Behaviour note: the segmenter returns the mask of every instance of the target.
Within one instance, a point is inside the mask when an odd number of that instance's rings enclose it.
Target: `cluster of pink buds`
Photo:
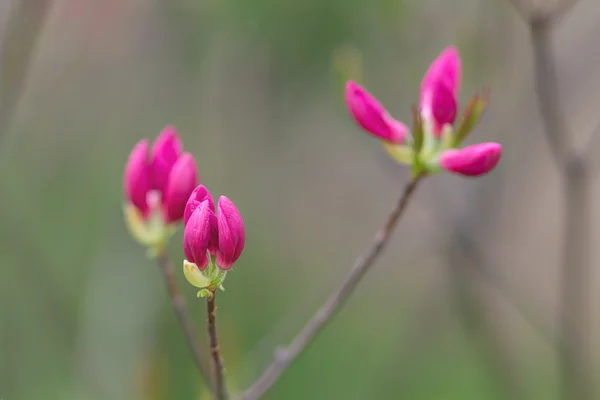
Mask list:
[[[227,271],[231,269],[242,253],[245,243],[245,230],[242,217],[233,202],[224,196],[220,196],[215,214],[215,204],[207,188],[201,185],[194,189],[187,201],[184,212],[184,222],[185,226],[183,244],[184,252],[187,259],[184,263],[184,273],[188,281],[193,285],[201,289],[198,294],[199,297],[210,296],[215,288],[221,288]]]
[[[455,125],[458,106],[458,97],[461,75],[461,60],[455,47],[447,47],[430,66],[423,79],[420,90],[420,108],[413,108],[413,127],[411,133],[407,126],[392,117],[389,113],[370,93],[353,81],[347,83],[345,96],[347,105],[351,114],[359,126],[382,141],[384,147],[392,157],[401,163],[412,165],[413,175],[437,173],[440,169],[467,176],[479,176],[490,172],[499,162],[502,151],[502,145],[492,142],[475,144],[461,148],[457,148],[477,124],[487,104],[487,93],[475,94],[468,104],[459,124]]]
[[[182,143],[174,127],[168,126],[163,129],[150,149],[149,141],[144,139],[137,143],[130,154],[126,166],[124,176],[124,190],[126,197],[125,214],[128,227],[133,236],[143,245],[148,247],[155,252],[164,248],[166,242],[175,230],[175,226],[183,217],[187,200],[198,183],[198,178],[195,161],[191,154],[183,152]]]

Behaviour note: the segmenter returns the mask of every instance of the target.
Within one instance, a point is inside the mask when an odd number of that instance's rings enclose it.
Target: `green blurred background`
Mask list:
[[[5,53],[0,90],[0,277],[0,398],[4,400],[71,399],[206,399],[156,265],[128,235],[122,217],[122,172],[130,149],[142,137],[153,139],[165,124],[176,125],[187,149],[196,156],[201,178],[214,195],[225,194],[235,202],[246,221],[246,250],[227,281],[227,291],[219,297],[218,323],[232,393],[245,389],[271,360],[275,347],[288,343],[344,275],[384,219],[408,176],[406,169],[391,162],[376,141],[361,133],[348,117],[343,104],[343,83],[346,78],[360,79],[400,119],[408,121],[424,70],[446,45],[457,44],[464,62],[462,105],[473,91],[486,85],[492,92],[491,106],[472,141],[494,140],[505,144],[505,159],[491,176],[473,181],[443,174],[425,182],[389,248],[338,317],[264,398],[269,399],[553,399],[557,391],[555,352],[542,336],[554,337],[558,185],[542,138],[531,85],[530,52],[526,29],[507,1],[327,0],[0,0],[0,39]],[[593,47],[600,20],[599,6],[583,0],[558,41],[566,104],[583,131],[595,124],[599,57],[575,49]],[[181,230],[169,246],[179,285],[205,342],[205,306],[182,276]],[[541,321],[543,334],[531,328],[530,319]],[[484,264],[493,274],[481,274],[477,268]]]

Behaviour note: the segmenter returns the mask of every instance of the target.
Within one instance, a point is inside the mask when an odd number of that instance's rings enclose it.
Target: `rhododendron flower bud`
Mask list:
[[[188,153],[182,153],[182,144],[174,127],[168,126],[161,131],[152,148],[145,139],[136,144],[129,157],[126,166],[124,176],[124,189],[127,202],[125,206],[125,216],[127,227],[134,238],[143,245],[149,247],[152,252],[162,251],[168,239],[175,231],[175,223],[183,218],[186,204],[190,195],[198,183],[198,178],[195,161],[192,155]]]
[[[226,196],[221,196],[217,204],[218,216],[214,211],[214,204],[209,192],[204,186],[200,185],[192,193],[186,205],[184,218],[185,224],[183,247],[187,259],[184,262],[184,275],[191,284],[202,289],[197,293],[199,297],[211,296],[215,288],[222,287],[226,274],[240,257],[245,245],[245,229],[241,215],[233,203]]]
[[[353,81],[349,81],[346,86],[345,95],[346,103],[349,110],[355,120],[364,130],[385,141],[397,144],[404,144],[408,130],[405,125],[391,117],[387,111],[369,92]]]
[[[137,143],[130,154],[125,169],[124,184],[124,188],[127,199],[145,216],[148,212],[147,195],[152,186],[151,173],[151,167],[148,161],[148,150],[149,146],[148,141],[144,139]]]
[[[451,172],[467,176],[478,176],[486,174],[496,167],[501,157],[502,151],[502,147],[499,143],[488,142],[476,144],[460,149],[450,149],[443,152],[440,156],[439,162],[441,167]]]
[[[443,50],[442,52],[432,63],[425,74],[421,84],[420,102],[421,112],[424,120],[433,122],[433,133],[438,136],[441,134],[442,129],[445,124],[453,124],[456,116],[456,112],[461,76],[461,64],[458,52],[455,47],[451,46]]]
[[[489,94],[488,90],[472,95],[457,125],[458,99],[461,81],[461,60],[457,49],[452,45],[443,50],[428,68],[421,82],[419,106],[413,106],[412,115],[413,124],[410,133],[403,124],[393,119],[382,105],[364,89],[352,81],[347,82],[345,96],[350,112],[358,124],[364,129],[383,140],[383,146],[387,153],[399,163],[410,165],[412,177],[437,173],[442,169],[468,176],[482,175],[492,170],[498,163],[503,149],[498,143],[485,143],[457,149],[476,126],[487,107]]]
[[[219,249],[217,253],[216,263],[222,270],[229,270],[238,259],[243,251],[245,243],[245,230],[243,220],[239,212],[231,200],[224,196],[221,196],[218,203],[218,237]]]
[[[197,185],[197,173],[195,160],[192,155],[188,153],[184,153],[175,163],[170,171],[162,199],[164,215],[164,219],[168,223],[183,219],[186,204],[191,193]]]
[[[198,185],[192,192],[188,199],[185,207],[184,216],[184,225],[186,225],[193,212],[204,200],[208,201],[209,208],[214,212],[215,208],[214,206],[214,202],[207,188],[203,185]]]
[[[184,231],[184,252],[188,261],[197,265],[200,270],[205,270],[209,262],[208,246],[211,239],[211,233],[214,231],[211,228],[211,220],[210,215],[214,213],[209,209],[208,201],[204,200],[194,212],[188,221]]]
[[[444,126],[444,125],[448,124],[452,125],[456,119],[457,111],[457,100],[447,86],[439,86],[434,89],[435,93],[432,97],[432,101],[431,105],[432,109],[432,114],[435,125],[434,126],[434,133],[439,134]]]
[[[162,192],[166,189],[170,172],[182,153],[183,147],[181,141],[178,136],[175,127],[171,126],[166,126],[161,132],[154,143],[151,154],[154,188]]]

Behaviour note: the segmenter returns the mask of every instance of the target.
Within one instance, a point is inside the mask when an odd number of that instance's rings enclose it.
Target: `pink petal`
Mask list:
[[[421,84],[421,98],[420,102],[423,119],[430,120],[434,117],[433,110],[434,96],[441,94],[447,96],[449,92],[454,98],[454,102],[457,103],[460,85],[461,75],[461,61],[458,51],[453,45],[443,50],[442,52],[432,63],[425,74]],[[442,93],[440,87],[444,88]]]
[[[240,256],[245,246],[245,230],[243,220],[239,212],[233,203],[226,196],[221,196],[218,202],[218,232],[219,250],[217,254],[216,262],[219,268],[226,270],[230,269]]]
[[[183,148],[182,143],[177,134],[175,127],[171,126],[166,126],[161,132],[153,145],[151,153],[151,158],[153,174],[154,189],[164,192],[167,184],[169,174],[171,169],[181,155]]]
[[[183,244],[184,250],[187,260],[196,264],[200,270],[204,270],[208,264],[208,256],[207,251],[211,233],[210,226],[210,215],[214,213],[209,209],[207,200],[194,211],[187,224],[184,231],[184,240]]]
[[[148,159],[148,153],[149,143],[146,139],[140,141],[135,145],[130,154],[127,161],[124,174],[124,190],[127,198],[142,214],[147,215],[149,210],[147,202],[147,194],[151,188],[151,168]]]
[[[369,92],[353,81],[348,81],[346,85],[345,96],[347,106],[351,114],[359,126],[365,130],[378,138],[392,143],[403,144],[405,140],[408,130],[405,125],[391,117],[387,111]]]
[[[183,218],[186,204],[192,192],[196,186],[198,180],[195,160],[192,155],[188,153],[184,153],[173,166],[170,172],[164,194],[162,199],[164,216],[166,222],[174,222]]]
[[[447,86],[441,85],[436,87],[431,100],[432,113],[434,124],[434,134],[439,137],[445,124],[453,124],[456,118],[457,112],[457,104],[456,99]]]
[[[184,212],[184,225],[186,224],[193,212],[203,201],[207,200],[210,209],[214,212],[215,209],[214,202],[207,188],[203,185],[198,185],[192,192],[187,201]]]
[[[496,167],[501,157],[502,151],[502,147],[499,143],[487,142],[468,146],[462,149],[452,149],[444,151],[440,157],[440,165],[445,169],[451,172],[467,176],[478,176],[486,174]]]

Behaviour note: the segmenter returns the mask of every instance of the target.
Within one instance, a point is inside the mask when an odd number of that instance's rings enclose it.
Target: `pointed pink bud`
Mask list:
[[[346,85],[345,96],[347,106],[351,114],[359,126],[365,130],[378,138],[392,143],[403,144],[405,140],[408,130],[405,125],[391,117],[385,108],[369,92],[353,81],[348,81]]]
[[[147,140],[142,140],[135,145],[128,158],[124,175],[124,189],[127,199],[144,215],[148,215],[149,207],[146,200],[148,192],[151,190],[151,167],[148,161],[148,154],[149,144]]]
[[[167,184],[162,198],[164,218],[167,223],[178,221],[183,218],[186,204],[192,192],[197,184],[197,174],[195,161],[192,155],[188,153],[184,153],[176,162],[171,169],[168,178]]]
[[[154,143],[152,148],[151,155],[153,175],[154,184],[154,188],[163,193],[166,187],[170,171],[181,155],[183,147],[180,139],[174,126],[166,126],[161,132]]]
[[[456,99],[450,90],[445,86],[441,85],[434,88],[435,92],[432,97],[432,113],[434,124],[434,134],[439,137],[445,124],[453,124],[456,118],[457,112],[457,103]]]
[[[226,196],[220,196],[218,203],[218,234],[219,250],[217,253],[216,263],[219,268],[223,270],[229,270],[238,259],[243,251],[245,243],[245,230],[243,220],[239,212],[233,203]]]
[[[185,228],[183,244],[185,256],[188,261],[196,264],[200,270],[204,270],[208,264],[208,246],[211,238],[210,215],[215,215],[210,209],[206,200],[194,211]]]
[[[442,52],[432,63],[425,74],[421,84],[421,101],[420,99],[421,112],[424,120],[434,120],[439,129],[446,123],[453,123],[456,115],[456,107],[460,85],[461,75],[461,64],[460,57],[456,48],[451,46],[443,50]]]
[[[468,146],[462,149],[450,149],[443,152],[440,157],[440,165],[445,169],[451,172],[468,176],[478,176],[486,174],[496,167],[501,157],[502,151],[502,147],[499,143],[487,142]]]
[[[214,206],[214,202],[207,188],[203,185],[198,185],[192,192],[187,201],[186,206],[184,212],[184,226],[188,221],[193,212],[203,201],[207,200],[210,209],[214,212],[215,208]]]

